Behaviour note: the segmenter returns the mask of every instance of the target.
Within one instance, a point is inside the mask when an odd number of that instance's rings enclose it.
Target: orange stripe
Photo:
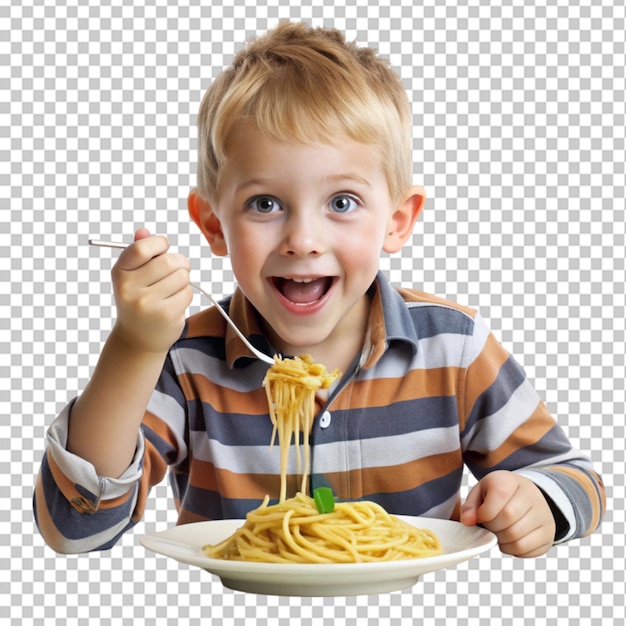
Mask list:
[[[397,465],[325,474],[339,499],[355,499],[369,493],[392,493],[416,488],[427,482],[450,473],[459,467],[461,450],[428,457]],[[227,494],[237,494],[237,498],[250,499],[261,499],[268,493],[272,499],[278,497],[280,482],[279,474],[241,474],[223,469],[218,469],[211,463],[194,459],[189,480],[189,484],[199,489],[209,490]],[[294,475],[289,475],[287,479],[287,492],[293,494],[301,489],[300,479]]]
[[[459,371],[454,367],[444,367],[446,368],[420,369],[410,371],[404,377],[359,381],[352,382],[351,393],[341,393],[334,402],[333,408],[343,410],[386,406],[392,402],[401,402],[422,398],[448,396],[452,396],[456,394]]]
[[[219,412],[234,412],[252,415],[261,415],[268,412],[266,394],[265,389],[261,387],[246,393],[214,384],[205,377],[199,374],[184,374],[179,377],[181,384],[191,395],[190,399],[197,399],[210,404]]]
[[[474,405],[479,396],[494,383],[497,378],[501,368],[508,359],[509,355],[496,340],[494,336],[490,334],[482,351],[480,354],[467,370],[464,402],[465,406],[461,409],[461,430],[465,427],[466,418],[469,411]]]
[[[187,509],[183,509],[180,513],[175,525],[180,525],[198,522],[207,521],[208,518],[186,510]]]
[[[167,470],[166,463],[150,441],[146,440],[145,443],[146,447],[144,457],[143,472],[139,484],[136,504],[132,516],[133,521],[139,521],[143,516],[149,491],[151,487],[161,482],[163,479]]]
[[[207,308],[200,312],[189,317],[187,321],[187,337],[210,336],[223,337],[226,322],[218,312],[210,308]]]
[[[48,450],[47,454],[48,462],[52,476],[56,485],[68,501],[79,513],[86,513],[85,509],[75,503],[75,501],[80,502],[85,502],[86,498],[76,489],[76,485],[64,475],[51,454]],[[110,509],[124,504],[131,497],[132,489],[129,492],[116,498],[101,500],[96,508],[88,512],[94,512],[101,509]]]
[[[397,288],[397,290],[406,302],[412,302],[439,305],[454,309],[464,313],[473,319],[476,315],[476,310],[459,304],[459,303],[452,301],[421,291],[403,288]]]
[[[147,411],[144,415],[143,423],[161,439],[175,448],[176,446],[176,438],[168,424],[154,414]]]
[[[450,517],[451,520],[456,521],[460,521],[461,513],[461,508],[462,506],[460,497],[456,500],[455,506],[453,512]]]
[[[49,450],[46,453],[48,463],[54,482],[69,502],[70,501],[75,498],[81,498],[82,494],[76,489],[76,485],[64,474],[56,462]]]

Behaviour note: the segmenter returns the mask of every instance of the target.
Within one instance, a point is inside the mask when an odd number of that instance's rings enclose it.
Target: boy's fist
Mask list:
[[[168,253],[169,241],[164,236],[150,236],[148,229],[142,228],[135,233],[135,241],[123,251],[112,271],[112,279],[117,311],[117,320],[113,331],[136,350],[165,353],[179,337],[184,327],[186,310],[192,299],[192,289],[189,283],[190,264],[188,259],[180,254]]]
[[[502,552],[520,557],[533,557],[545,554],[554,543],[556,526],[553,515],[543,494],[533,482],[523,476],[507,471],[494,471],[481,479],[471,490],[461,510],[461,522],[469,527],[479,524],[496,535]]]

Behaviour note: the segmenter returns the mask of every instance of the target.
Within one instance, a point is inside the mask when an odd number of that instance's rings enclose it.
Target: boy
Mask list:
[[[524,557],[542,555],[556,542],[588,534],[598,526],[606,505],[602,482],[587,459],[573,449],[513,359],[500,347],[476,312],[419,292],[393,289],[378,271],[380,252],[397,253],[409,238],[424,201],[424,190],[411,184],[411,111],[399,78],[370,50],[347,44],[338,32],[285,23],[247,47],[206,93],[199,111],[198,189],[189,196],[189,211],[216,255],[230,255],[239,287],[225,303],[234,322],[265,353],[311,354],[314,360],[344,373],[339,381],[316,401],[317,416],[310,435],[312,451],[310,489],[330,485],[339,499],[373,499],[393,513],[451,518],[493,530],[503,552]],[[116,263],[112,275],[118,316],[89,384],[51,426],[35,494],[36,519],[47,543],[62,553],[108,548],[141,518],[148,492],[169,471],[180,523],[219,518],[242,518],[268,494],[275,499],[279,489],[278,451],[269,449],[271,426],[262,382],[267,366],[251,355],[213,308],[184,320],[191,297],[188,259],[168,251],[168,240],[141,229]],[[465,463],[479,480],[462,506],[458,495]]]

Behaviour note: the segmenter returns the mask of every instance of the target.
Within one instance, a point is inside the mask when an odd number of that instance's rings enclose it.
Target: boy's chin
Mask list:
[[[305,354],[309,354],[314,353],[316,348],[322,343],[317,337],[295,337],[288,335],[286,336],[276,336],[277,338],[273,343],[276,350],[280,353],[286,356],[302,356]]]
[[[275,350],[287,356],[301,356],[305,354],[310,354],[315,352],[316,348],[322,346],[327,337],[321,330],[319,326],[311,329],[303,328],[277,329],[266,323],[267,333]]]

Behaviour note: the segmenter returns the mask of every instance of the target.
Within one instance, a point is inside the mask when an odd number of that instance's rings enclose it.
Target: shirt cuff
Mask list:
[[[577,524],[575,512],[569,498],[556,481],[552,480],[547,474],[537,470],[527,469],[515,471],[517,473],[524,476],[533,482],[542,492],[548,503],[555,518],[555,522],[557,526],[554,544],[564,543],[575,536],[577,531]]]
[[[81,457],[70,452],[66,449],[68,436],[70,413],[75,400],[71,400],[63,409],[51,425],[47,433],[48,451],[58,468],[72,486],[79,486],[95,496],[95,506],[102,500],[114,499],[126,495],[140,479],[142,474],[142,463],[145,447],[143,435],[140,428],[138,431],[136,451],[131,463],[124,473],[117,478],[106,477],[98,475],[93,465]]]

